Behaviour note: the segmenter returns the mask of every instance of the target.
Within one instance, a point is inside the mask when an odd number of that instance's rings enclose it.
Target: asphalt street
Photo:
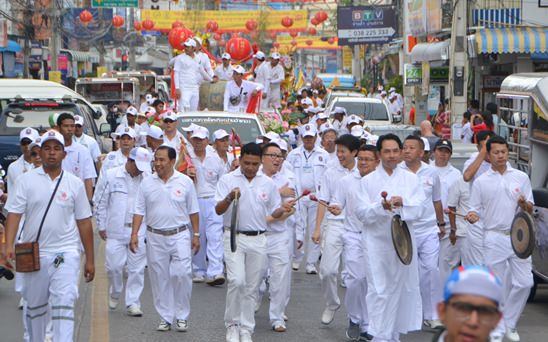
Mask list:
[[[116,341],[133,341],[162,342],[166,341],[221,342],[225,340],[225,330],[223,321],[226,286],[212,288],[205,284],[195,284],[193,288],[191,314],[189,320],[189,331],[185,333],[173,332],[155,332],[159,319],[154,310],[149,282],[147,277],[142,300],[144,316],[139,318],[128,317],[122,308],[123,302],[116,311],[109,311],[107,307],[107,283],[103,265],[103,249],[101,245],[98,252],[96,280],[89,284],[80,284],[80,299],[77,306],[76,314],[78,318],[75,331],[75,341],[99,341],[103,342]],[[320,324],[320,316],[324,307],[318,275],[306,275],[302,269],[293,273],[293,282],[290,302],[286,313],[289,318],[286,333],[277,333],[271,330],[268,320],[268,299],[265,295],[261,308],[256,315],[257,325],[253,341],[260,342],[325,341],[346,341],[345,330],[347,322],[343,305],[332,323],[327,326]],[[518,330],[524,342],[539,342],[548,341],[546,323],[548,319],[548,286],[541,284],[534,302],[528,304],[518,326]],[[21,311],[16,308],[19,298],[13,291],[13,282],[0,279],[0,342],[22,341]],[[410,334],[402,338],[403,342],[422,342],[432,340],[433,332],[422,331]],[[341,288],[340,293],[342,300],[345,290]]]

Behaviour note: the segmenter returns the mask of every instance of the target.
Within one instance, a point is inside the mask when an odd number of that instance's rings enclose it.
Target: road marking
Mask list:
[[[90,325],[90,334],[89,341],[94,342],[98,341],[105,342],[109,342],[109,324],[108,297],[108,278],[104,267],[105,261],[105,243],[100,241],[95,261],[96,271],[93,283],[92,301]]]

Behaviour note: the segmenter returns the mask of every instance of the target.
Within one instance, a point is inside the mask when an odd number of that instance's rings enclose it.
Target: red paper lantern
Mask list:
[[[124,25],[124,18],[120,16],[117,15],[112,18],[112,25],[117,28],[118,28]]]
[[[316,26],[320,24],[320,23],[317,19],[316,17],[313,17],[310,22],[311,22],[312,25]]]
[[[317,19],[319,23],[324,22],[326,19],[327,21],[328,16],[327,12],[324,11],[320,11],[316,13],[314,17],[315,18]]]
[[[244,60],[246,58],[252,53],[252,49],[251,44],[247,39],[241,37],[233,37],[227,42],[225,51],[230,54],[233,60],[238,61]]]
[[[290,30],[289,33],[289,35],[293,38],[297,37],[298,33],[298,31],[296,30]]]
[[[206,26],[206,30],[210,32],[216,32],[218,30],[219,26],[217,22],[213,20],[211,20],[207,22]]]
[[[305,41],[305,43],[309,46],[311,46],[313,44],[313,40],[308,39],[308,40]]]
[[[279,49],[280,45],[280,43],[278,42],[274,42],[273,45],[274,48]]]
[[[93,17],[92,13],[86,10],[80,12],[79,17],[81,22],[85,25],[87,25],[93,18]]]
[[[218,33],[215,33],[213,37],[215,39],[213,40],[220,41],[222,39],[222,35]]]
[[[175,49],[179,50],[183,50],[184,48],[184,43],[188,38],[192,37],[193,33],[192,31],[186,28],[182,27],[178,27],[171,30],[168,35],[168,40],[171,46]]]
[[[223,40],[220,40],[218,43],[218,44],[220,47],[224,47],[226,44],[227,43]]]
[[[141,22],[137,21],[134,24],[134,29],[137,31],[141,31],[142,27]]]
[[[277,32],[273,31],[271,32],[270,33],[270,37],[272,40],[276,39],[277,35]]]
[[[246,25],[247,30],[252,31],[256,30],[258,26],[258,24],[256,20],[252,19],[248,20],[247,20],[245,25]]]
[[[143,29],[148,30],[152,30],[154,27],[155,23],[151,19],[147,19],[143,21],[142,22],[141,24]]]
[[[308,27],[308,31],[307,29],[309,35],[316,35],[317,31],[314,27],[310,27],[309,29]]]
[[[335,39],[334,37],[330,37],[329,39],[328,37],[328,43],[332,45],[333,43],[334,45]]]
[[[281,21],[282,26],[286,27],[287,28],[291,27],[293,24],[293,19],[289,17],[284,17]]]
[[[181,21],[177,20],[176,21],[172,23],[172,29],[176,28],[180,28],[185,26],[184,25]]]
[[[292,46],[296,46],[298,44],[297,41],[293,40],[292,39],[291,44]]]

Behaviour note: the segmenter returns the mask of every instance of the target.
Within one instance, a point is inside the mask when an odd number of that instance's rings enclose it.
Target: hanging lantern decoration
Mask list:
[[[330,45],[334,44],[335,40],[335,38],[334,37],[330,37],[328,40],[328,42]]]
[[[186,28],[182,27],[178,27],[171,30],[170,31],[168,35],[168,40],[171,46],[175,49],[180,50],[184,50],[184,43],[188,38],[192,37],[193,33],[192,31]]]
[[[291,43],[291,45],[295,47],[298,43],[296,42],[298,41],[292,40]]]
[[[222,40],[220,40],[219,42],[218,40],[218,44],[220,47],[224,47],[226,45],[226,41]]]
[[[311,46],[313,44],[313,40],[309,39],[305,41],[306,45]]]
[[[124,25],[124,18],[121,16],[117,15],[112,18],[112,24],[115,28],[119,28]]]
[[[252,31],[256,30],[258,26],[258,24],[256,20],[252,19],[248,20],[247,20],[245,25],[246,25],[247,30]]]
[[[289,35],[293,38],[297,37],[298,33],[298,31],[296,30],[290,30],[289,33]]]
[[[278,42],[274,42],[273,45],[274,48],[279,49],[280,47],[280,43]]]
[[[326,20],[327,20],[328,16],[327,12],[323,11],[320,11],[315,14],[314,19],[315,17],[320,24]]]
[[[142,27],[141,22],[137,21],[134,24],[134,29],[137,31],[141,31]]]
[[[313,27],[309,27],[307,31],[309,35],[315,35],[317,34],[317,30]]]
[[[149,31],[153,29],[155,24],[151,19],[147,19],[143,21],[142,22],[141,24],[143,29]]]
[[[250,56],[252,50],[251,43],[247,39],[237,36],[233,36],[226,44],[226,50],[231,56],[233,60],[237,61],[241,61]]]
[[[310,22],[311,22],[312,25],[316,26],[320,24],[320,23],[317,19],[316,17],[313,17]]]
[[[81,22],[85,25],[87,25],[93,18],[93,17],[92,13],[86,10],[80,12],[79,17]]]
[[[276,39],[277,35],[277,32],[273,31],[271,32],[270,33],[270,37],[272,40]]]
[[[177,20],[176,21],[172,23],[172,29],[176,28],[180,28],[185,26],[184,25],[181,21]]]
[[[281,21],[282,26],[286,27],[287,28],[291,27],[293,24],[293,19],[289,17],[284,17]]]
[[[218,33],[216,33],[213,35],[213,39],[217,41],[217,42],[221,40],[222,39],[222,35]]]
[[[219,28],[219,26],[217,22],[213,20],[211,20],[207,22],[206,27],[206,31],[211,32],[216,32]]]

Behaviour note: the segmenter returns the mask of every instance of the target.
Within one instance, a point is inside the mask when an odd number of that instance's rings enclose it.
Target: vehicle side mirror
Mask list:
[[[393,122],[396,123],[401,123],[402,121],[402,116],[393,116]]]
[[[99,120],[97,119],[101,118],[102,114],[102,112],[98,110],[96,111],[94,111],[93,113],[93,117],[95,120]]]
[[[108,123],[102,123],[100,126],[100,134],[103,135],[108,135],[112,132],[111,127],[112,126]]]

